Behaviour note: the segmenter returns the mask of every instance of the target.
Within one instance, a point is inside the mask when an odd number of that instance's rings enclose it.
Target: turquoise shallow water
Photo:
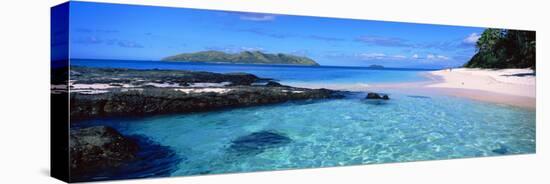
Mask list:
[[[143,135],[163,146],[171,148],[181,159],[171,175],[175,176],[203,174],[318,167],[441,159],[535,153],[535,111],[439,95],[423,96],[410,96],[394,93],[391,100],[383,103],[373,103],[362,99],[365,94],[350,95],[346,99],[291,102],[282,104],[181,115],[167,115],[133,119],[106,119],[83,122],[78,126],[101,124],[111,125],[126,135]],[[291,139],[288,144],[268,148],[258,153],[250,154],[234,154],[230,148],[232,141],[255,132],[263,131],[276,132]]]
[[[147,166],[146,170],[133,168],[98,177],[116,179],[134,177],[153,177],[168,174],[173,176],[302,168],[443,159],[535,153],[535,111],[447,96],[434,93],[401,91],[389,91],[391,100],[383,102],[362,100],[366,93],[355,93],[343,99],[289,102],[283,104],[223,110],[203,113],[166,115],[138,118],[112,119],[98,119],[78,123],[72,126],[110,125],[125,135],[143,137],[156,144],[147,147],[161,147],[163,151],[151,150],[143,154],[155,158],[134,165]],[[413,82],[426,80],[422,75],[423,70],[399,69],[374,70],[363,68],[337,67],[316,67],[179,63],[170,63],[153,61],[77,60],[71,60],[71,65],[147,69],[157,68],[181,70],[197,70],[223,73],[234,72],[245,72],[254,74],[260,77],[277,79],[284,84],[320,84],[344,86],[383,83]],[[150,171],[160,171],[164,172],[151,175]],[[160,157],[174,154],[168,158]]]

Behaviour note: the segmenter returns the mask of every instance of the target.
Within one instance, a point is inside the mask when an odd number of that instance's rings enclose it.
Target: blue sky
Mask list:
[[[310,57],[322,65],[349,66],[365,66],[376,64],[392,67],[427,68],[438,68],[463,65],[475,52],[475,43],[484,28],[403,23],[282,15],[173,8],[77,2],[72,2],[70,16],[70,58],[148,60],[158,60],[164,57],[180,53],[210,50],[216,50],[234,53],[236,52],[257,50],[269,53],[284,53]]]

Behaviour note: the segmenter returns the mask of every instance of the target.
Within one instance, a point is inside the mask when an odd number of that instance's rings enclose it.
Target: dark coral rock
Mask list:
[[[127,137],[138,143],[140,149],[135,155],[136,158],[130,161],[125,163],[118,167],[106,168],[99,170],[94,170],[83,173],[71,174],[71,181],[76,182],[89,181],[113,180],[135,178],[142,178],[161,177],[170,176],[171,173],[177,169],[177,165],[186,158],[180,156],[169,147],[161,145],[144,136],[138,135],[132,135]]]
[[[90,172],[107,168],[117,167],[128,161],[134,160],[139,149],[138,144],[132,140],[123,136],[113,128],[105,126],[95,126],[71,131],[69,140],[70,150],[70,160],[71,174],[77,175],[80,173]]]
[[[70,93],[70,115],[72,120],[78,120],[101,117],[124,116],[136,116],[207,111],[221,109],[280,103],[295,100],[324,99],[341,97],[338,91],[323,89],[310,89],[285,86],[271,80],[260,78],[254,75],[246,73],[228,73],[224,74],[208,72],[192,71],[160,70],[146,70],[103,68],[75,67],[70,70],[81,75],[70,78],[77,84],[116,84],[114,89],[106,89],[99,93],[82,93],[75,90]],[[226,86],[208,87],[185,87],[181,84],[189,85],[195,83],[221,83],[223,82],[230,83]],[[178,90],[190,90],[199,91],[206,88],[219,88],[226,91],[222,93],[210,92],[183,92]],[[182,85],[177,87],[156,87],[147,83],[174,84]],[[251,85],[260,81],[268,83],[265,85]],[[125,84],[140,87],[124,87]]]
[[[92,95],[76,93],[71,93],[70,98],[70,109],[71,118],[75,120],[100,117],[119,116],[136,116],[175,113],[184,113],[206,111],[227,108],[243,107],[279,103],[296,100],[320,99],[337,98],[341,96],[335,91],[324,89],[312,89],[288,87],[246,86],[236,86],[232,87],[224,87],[224,89],[231,90],[225,93],[185,93],[171,89],[159,88],[143,88],[139,91],[127,91],[123,92],[116,91]]]

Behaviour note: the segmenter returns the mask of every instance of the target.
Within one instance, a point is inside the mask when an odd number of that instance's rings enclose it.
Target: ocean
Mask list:
[[[425,80],[426,79],[418,73],[422,71],[432,71],[427,69],[388,68],[379,69],[375,69],[364,67],[349,67],[327,66],[302,66],[280,65],[261,65],[239,64],[221,64],[170,62],[154,61],[116,60],[100,60],[78,59],[72,59],[69,63],[73,66],[105,67],[118,68],[145,69],[161,69],[184,70],[205,71],[221,73],[242,72],[251,73],[263,78],[272,78],[284,83],[304,82],[309,83],[342,84],[350,84],[363,83],[367,84],[386,83],[412,82]]]
[[[122,118],[96,119],[79,122],[76,126],[109,125],[126,135],[137,135],[146,137],[152,141],[170,149],[177,155],[173,168],[168,175],[181,176],[205,174],[338,166],[349,165],[400,162],[535,153],[535,111],[516,107],[477,101],[461,98],[435,94],[413,94],[390,91],[391,100],[381,103],[372,103],[363,99],[365,93],[353,93],[342,99],[299,101],[271,105],[186,114],[163,115],[137,118]],[[428,80],[421,74],[427,70],[403,69],[376,69],[345,67],[317,67],[180,63],[171,63],[152,61],[76,60],[71,60],[71,65],[144,69],[153,69],[198,70],[224,73],[233,72],[245,72],[254,74],[260,77],[277,79],[282,83],[374,84],[385,83],[418,82]],[[234,149],[237,140],[259,132],[273,132],[284,137],[280,145],[259,150],[254,149],[243,152]],[[122,178],[130,176],[121,174],[102,176],[108,178]],[[146,172],[131,177],[149,177]]]

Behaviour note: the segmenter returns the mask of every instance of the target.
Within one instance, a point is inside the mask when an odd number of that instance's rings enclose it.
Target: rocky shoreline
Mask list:
[[[183,113],[207,111],[228,108],[253,106],[280,103],[293,100],[303,100],[318,99],[341,98],[344,92],[334,90],[301,88],[282,85],[271,79],[261,78],[251,74],[243,73],[232,73],[224,74],[207,72],[165,70],[146,70],[124,69],[77,67],[71,67],[70,91],[70,116],[72,120],[78,120],[102,117],[121,116],[137,116],[176,113]]]

